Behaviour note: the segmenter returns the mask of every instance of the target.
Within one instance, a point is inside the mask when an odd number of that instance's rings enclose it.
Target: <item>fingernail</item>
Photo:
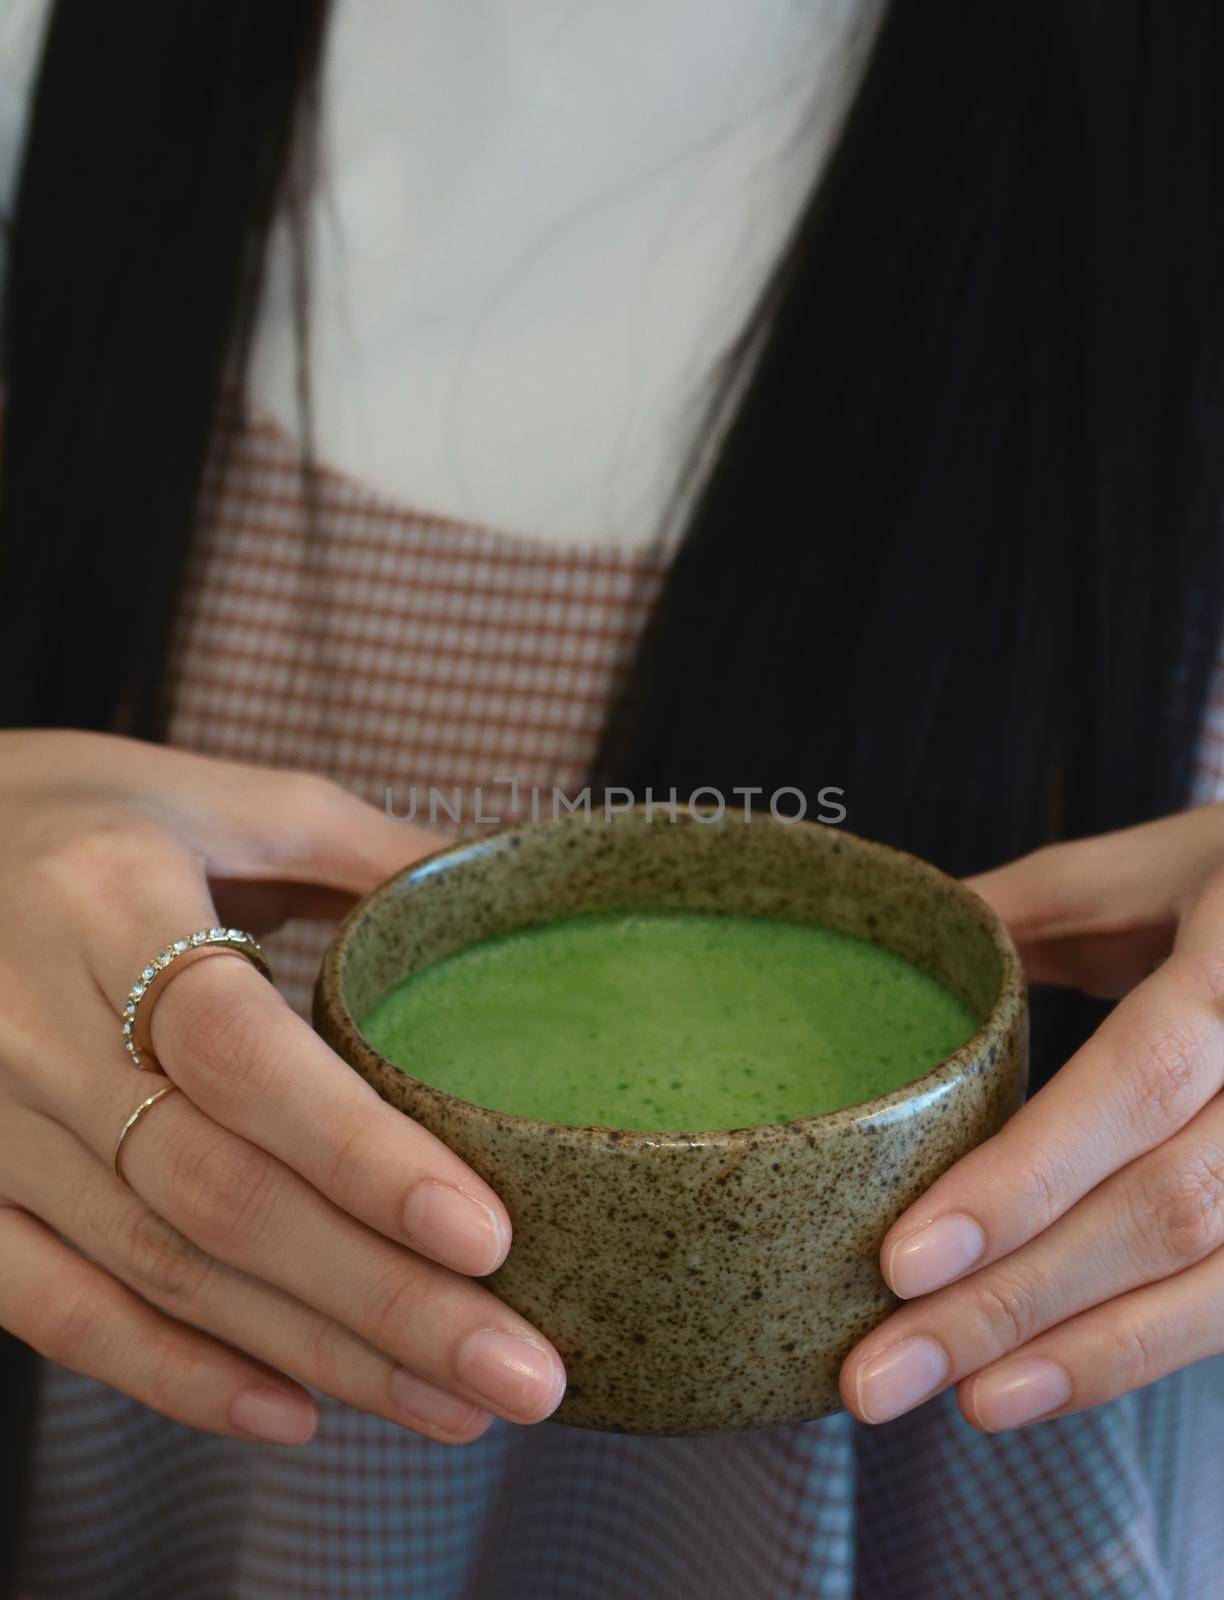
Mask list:
[[[910,1298],[930,1292],[957,1278],[984,1254],[985,1236],[979,1224],[966,1214],[950,1213],[937,1218],[904,1237],[890,1248],[885,1274],[895,1293],[902,1298]]]
[[[314,1436],[318,1425],[318,1411],[311,1401],[272,1388],[250,1388],[238,1393],[230,1404],[229,1417],[232,1425],[252,1437],[271,1443],[291,1445],[306,1443]]]
[[[404,1210],[404,1227],[411,1241],[431,1257],[469,1276],[490,1273],[501,1261],[508,1242],[505,1229],[489,1206],[449,1184],[427,1180],[417,1184],[407,1197]]]
[[[971,1408],[981,1426],[991,1432],[1021,1426],[1065,1405],[1071,1396],[1071,1381],[1066,1371],[1060,1364],[1041,1358],[1032,1357],[1013,1360],[978,1377],[972,1387]]]
[[[550,1351],[526,1340],[492,1328],[483,1328],[468,1335],[459,1348],[456,1358],[456,1371],[462,1382],[483,1398],[492,1409],[515,1420],[538,1421],[549,1415],[560,1402],[565,1389],[565,1373],[558,1358]]]
[[[404,1369],[395,1369],[390,1384],[394,1400],[412,1424],[451,1438],[475,1438],[492,1420],[489,1412],[447,1393]]]
[[[887,1421],[910,1409],[931,1394],[945,1382],[949,1370],[947,1358],[942,1348],[932,1340],[922,1337],[912,1337],[902,1340],[859,1367],[856,1377],[859,1408],[866,1420],[873,1423]]]

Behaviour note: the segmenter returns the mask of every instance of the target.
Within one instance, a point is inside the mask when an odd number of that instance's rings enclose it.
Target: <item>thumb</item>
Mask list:
[[[1122,932],[1135,927],[1176,922],[1212,870],[1224,860],[1224,806],[1214,804],[1098,836],[1046,846],[1001,867],[964,880],[989,902],[1017,936],[1053,938],[1090,933]]]
[[[1073,986],[1102,997],[1119,997],[1140,981],[1169,953],[1182,906],[1201,882],[1221,844],[1218,816],[1209,830],[1189,814],[1087,839],[1047,846],[996,869],[965,880],[1006,922],[1032,981]]]
[[[161,815],[202,860],[207,877],[214,882],[307,885],[349,896],[364,895],[405,866],[451,843],[446,835],[399,820],[329,780],[314,774],[196,761],[195,776],[206,781],[194,783],[189,795],[174,793]]]
[[[365,894],[409,864],[439,850],[452,841],[448,836],[395,818],[329,780],[308,776],[292,785],[289,800],[269,838],[272,875],[289,882],[307,883],[356,895]]]

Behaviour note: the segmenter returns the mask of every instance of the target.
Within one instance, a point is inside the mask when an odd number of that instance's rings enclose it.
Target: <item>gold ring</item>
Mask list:
[[[139,1104],[122,1127],[115,1145],[113,1160],[114,1170],[119,1179],[130,1187],[129,1183],[122,1169],[121,1156],[125,1141],[136,1125],[149,1109],[178,1087],[172,1083],[167,1083]]]
[[[153,1003],[171,967],[181,970],[199,957],[220,951],[232,951],[245,957],[268,981],[272,981],[272,974],[261,947],[250,934],[237,929],[211,928],[176,940],[149,961],[128,992],[122,1016],[122,1034],[125,1048],[136,1066],[150,1071],[155,1062],[143,1058],[150,1055],[150,1032]]]

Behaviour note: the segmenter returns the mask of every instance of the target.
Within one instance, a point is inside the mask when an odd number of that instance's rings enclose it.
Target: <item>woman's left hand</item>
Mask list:
[[[997,1134],[959,1161],[895,1222],[882,1243],[881,1266],[888,1283],[908,1303],[859,1343],[843,1365],[840,1388],[846,1406],[863,1422],[885,1422],[954,1384],[963,1416],[982,1431],[998,1431],[1108,1401],[1224,1349],[1224,948],[1224,806],[1210,805],[1122,832],[1047,848],[969,881],[1008,923],[1033,982],[1073,985],[1098,996],[1123,997],[1088,1043]]]

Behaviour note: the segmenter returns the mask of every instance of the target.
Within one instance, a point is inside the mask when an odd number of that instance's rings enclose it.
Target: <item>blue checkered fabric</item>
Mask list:
[[[24,1592],[34,1600],[747,1600],[1214,1600],[1224,1596],[1224,1358],[1215,1358],[1097,1410],[994,1437],[970,1429],[946,1395],[890,1425],[870,1429],[843,1415],[804,1425],[698,1439],[641,1439],[544,1424],[528,1429],[500,1422],[470,1447],[444,1447],[328,1401],[319,1437],[304,1449],[265,1447],[196,1434],[87,1379],[46,1366],[35,1471],[36,1493],[24,1551]]]

